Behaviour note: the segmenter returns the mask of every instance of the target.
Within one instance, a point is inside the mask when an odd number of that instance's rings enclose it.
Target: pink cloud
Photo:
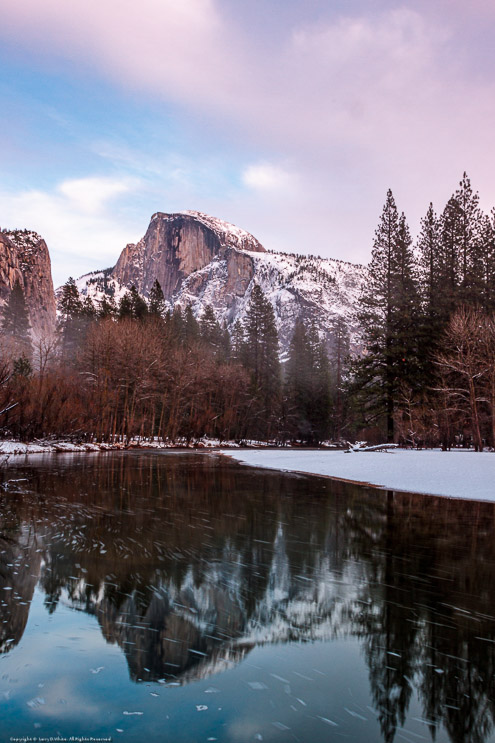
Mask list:
[[[274,152],[274,161],[289,161],[301,187],[301,203],[331,225],[337,239],[344,239],[352,196],[358,200],[362,228],[354,226],[349,234],[368,248],[386,188],[390,185],[416,224],[431,198],[441,207],[466,168],[489,203],[495,201],[495,190],[486,153],[491,152],[495,101],[492,81],[471,79],[463,54],[458,54],[454,25],[419,6],[336,18],[295,28],[288,34],[261,41],[246,33],[235,21],[227,19],[216,0],[147,0],[136,3],[119,0],[89,0],[75,3],[62,0],[3,0],[0,35],[42,55],[56,54],[98,71],[125,89],[130,87],[181,105],[197,116],[204,115],[264,150]],[[490,3],[476,0],[476,5],[489,14]]]

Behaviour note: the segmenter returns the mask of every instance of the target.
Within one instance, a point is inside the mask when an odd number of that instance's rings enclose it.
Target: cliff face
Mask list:
[[[147,295],[155,279],[159,280],[166,299],[170,299],[180,288],[185,278],[208,265],[216,257],[223,257],[230,248],[260,252],[265,252],[260,243],[250,234],[234,226],[198,212],[186,212],[174,214],[155,213],[153,216],[145,236],[137,245],[131,244],[124,249],[110,277],[129,287],[133,284],[142,294]]]
[[[48,249],[44,240],[35,232],[15,230],[15,231],[0,232],[0,306],[4,305],[17,279],[23,288],[34,336],[50,335],[55,328],[56,318],[56,305],[51,272],[51,263]]]

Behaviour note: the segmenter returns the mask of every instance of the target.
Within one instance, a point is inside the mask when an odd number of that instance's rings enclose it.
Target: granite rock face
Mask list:
[[[170,300],[180,289],[185,278],[208,265],[216,257],[225,258],[226,251],[230,251],[232,261],[232,249],[243,251],[265,252],[264,248],[252,235],[232,225],[198,212],[190,212],[167,214],[159,212],[153,215],[146,234],[138,244],[127,244],[110,276],[127,287],[135,285],[139,292],[146,296],[157,278],[160,283],[165,297]]]
[[[35,232],[24,230],[0,231],[0,310],[7,300],[16,281],[19,280],[24,292],[34,337],[50,335],[55,330],[56,316],[56,304],[51,272],[51,263],[48,248],[44,240]]]

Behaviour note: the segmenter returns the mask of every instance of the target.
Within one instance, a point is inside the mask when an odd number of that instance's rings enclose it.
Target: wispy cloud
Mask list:
[[[7,223],[3,222],[1,226],[10,229],[28,227],[39,232],[48,243],[52,257],[55,284],[63,283],[67,278],[67,263],[71,265],[72,272],[77,274],[114,264],[120,252],[127,243],[141,236],[142,225],[136,226],[124,218],[118,206],[118,195],[130,193],[131,184],[94,176],[90,178],[62,182],[50,190],[30,189],[13,193],[0,190],[0,213]]]
[[[263,192],[282,193],[294,190],[297,184],[297,178],[295,174],[284,168],[278,165],[266,162],[252,164],[247,166],[242,173],[242,182],[249,188]]]
[[[57,186],[57,192],[67,200],[69,207],[83,214],[92,215],[102,214],[108,206],[108,202],[112,201],[121,195],[135,189],[138,184],[135,180],[118,178],[102,177],[87,177],[77,179],[65,180]]]

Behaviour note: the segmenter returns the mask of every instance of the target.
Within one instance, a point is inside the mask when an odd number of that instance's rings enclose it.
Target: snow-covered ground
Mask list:
[[[14,440],[0,440],[0,465],[3,458],[11,456],[47,453],[80,452],[103,452],[113,450],[122,450],[139,448],[144,449],[162,450],[187,448],[197,450],[218,448],[220,445],[225,448],[238,448],[239,444],[235,442],[222,442],[218,439],[211,439],[206,437],[188,442],[181,440],[173,442],[158,440],[141,439],[137,437],[133,439],[128,443],[121,442],[109,443],[77,443],[62,440],[51,442],[42,441],[25,443]],[[262,442],[252,441],[247,445],[260,446],[267,445]]]
[[[249,450],[229,451],[225,454],[247,465],[326,476],[373,485],[389,489],[485,501],[495,501],[495,453],[488,452],[478,453],[462,450],[444,452],[437,450],[394,450],[383,452],[365,452],[273,450],[265,451]]]

